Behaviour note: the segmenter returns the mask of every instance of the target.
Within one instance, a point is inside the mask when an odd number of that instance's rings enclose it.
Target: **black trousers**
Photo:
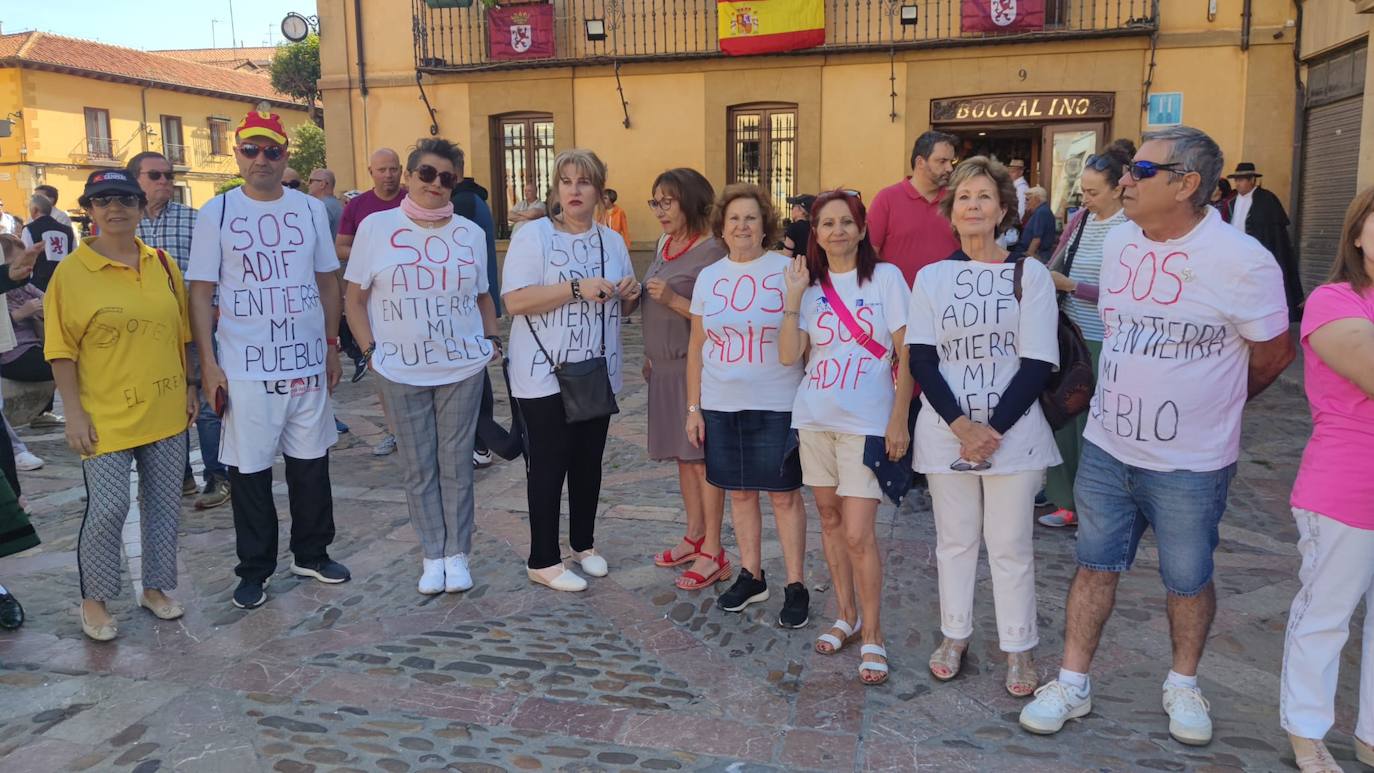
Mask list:
[[[19,481],[13,448],[6,432],[4,437],[0,438],[0,470],[17,498],[22,492]],[[5,431],[0,426],[0,432]]]
[[[571,424],[566,422],[561,395],[555,394],[548,397],[518,400],[526,431],[527,491],[530,518],[531,546],[527,566],[532,569],[542,569],[560,563],[559,527],[562,491],[566,480],[569,502],[569,545],[576,552],[594,547],[595,519],[601,486],[602,464],[610,417]]]
[[[37,383],[53,381],[53,375],[51,366],[44,358],[42,345],[34,345],[25,350],[18,358],[3,366],[4,377],[11,380],[28,383]],[[53,399],[50,398],[43,411],[50,412],[53,408]]]
[[[248,474],[240,473],[236,467],[228,467],[239,564],[234,572],[241,578],[260,582],[275,573],[278,551],[278,516],[272,494],[273,472],[271,468]],[[291,520],[290,549],[298,565],[316,562],[328,557],[327,550],[335,535],[328,453],[320,458],[307,460],[285,456],[285,464]]]

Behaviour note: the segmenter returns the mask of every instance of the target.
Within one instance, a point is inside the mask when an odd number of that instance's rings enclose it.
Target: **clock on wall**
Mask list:
[[[298,42],[306,38],[310,32],[311,22],[304,16],[295,12],[289,12],[281,23],[281,32],[286,39],[292,42]]]

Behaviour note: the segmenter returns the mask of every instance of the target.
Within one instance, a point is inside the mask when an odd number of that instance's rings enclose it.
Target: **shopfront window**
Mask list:
[[[796,146],[797,130],[797,106],[793,104],[756,104],[730,108],[728,120],[728,145],[730,149],[729,182],[757,184],[768,191],[775,207],[782,213],[788,210],[786,199],[795,194],[797,154]]]
[[[1087,159],[1098,151],[1101,143],[1099,127],[1069,126],[1054,126],[1047,129],[1049,137],[1051,168],[1047,177],[1052,210],[1061,221],[1066,221],[1069,214],[1082,204],[1081,175]]]

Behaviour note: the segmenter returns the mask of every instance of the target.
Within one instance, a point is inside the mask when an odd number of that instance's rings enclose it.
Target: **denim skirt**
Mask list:
[[[792,428],[790,412],[752,410],[729,412],[702,410],[705,427],[705,448],[706,476],[709,483],[721,489],[736,491],[794,491],[802,486],[802,471]]]

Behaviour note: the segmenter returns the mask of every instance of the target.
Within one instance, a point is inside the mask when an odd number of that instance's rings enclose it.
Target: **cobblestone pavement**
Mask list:
[[[0,633],[0,769],[7,771],[430,771],[604,770],[1271,771],[1293,768],[1276,716],[1282,637],[1298,565],[1286,499],[1309,422],[1294,370],[1252,406],[1245,427],[1245,451],[1224,524],[1217,578],[1220,608],[1201,675],[1217,728],[1211,746],[1191,749],[1170,741],[1159,697],[1170,649],[1153,542],[1147,537],[1136,569],[1125,578],[1095,666],[1095,713],[1051,739],[1024,734],[1014,722],[1022,702],[1004,692],[986,567],[979,573],[977,632],[963,673],[948,685],[934,682],[924,665],[938,638],[933,529],[926,499],[879,511],[885,568],[884,625],[893,673],[886,686],[865,688],[857,681],[857,654],[814,655],[811,643],[835,613],[812,503],[806,570],[813,601],[811,624],[793,632],[774,625],[782,594],[737,616],[713,608],[714,592],[683,592],[647,558],[681,535],[675,469],[644,457],[646,391],[638,375],[638,328],[630,325],[627,385],[607,449],[598,545],[612,572],[583,594],[558,594],[527,582],[524,474],[519,462],[478,472],[478,528],[471,566],[477,585],[467,593],[423,597],[414,590],[421,556],[398,487],[397,457],[373,458],[367,444],[379,438],[380,413],[369,381],[341,388],[337,409],[355,438],[332,458],[339,537],[331,552],[353,569],[353,582],[329,587],[278,572],[268,605],[248,613],[231,607],[233,535],[229,509],[184,512],[178,597],[189,610],[179,622],[158,622],[126,598],[111,605],[122,635],[111,645],[89,643],[79,629],[74,545],[83,507],[81,473],[58,433],[23,433],[49,466],[24,476],[43,547],[0,562],[0,577],[25,603],[30,619],[18,633]],[[1073,570],[1071,532],[1037,529],[1041,678],[1052,678],[1061,646],[1065,591]],[[1332,748],[1354,770],[1350,740],[1359,646],[1351,641]],[[784,574],[770,514],[765,513],[765,569],[776,579]],[[278,484],[278,506],[286,520],[285,489]]]

